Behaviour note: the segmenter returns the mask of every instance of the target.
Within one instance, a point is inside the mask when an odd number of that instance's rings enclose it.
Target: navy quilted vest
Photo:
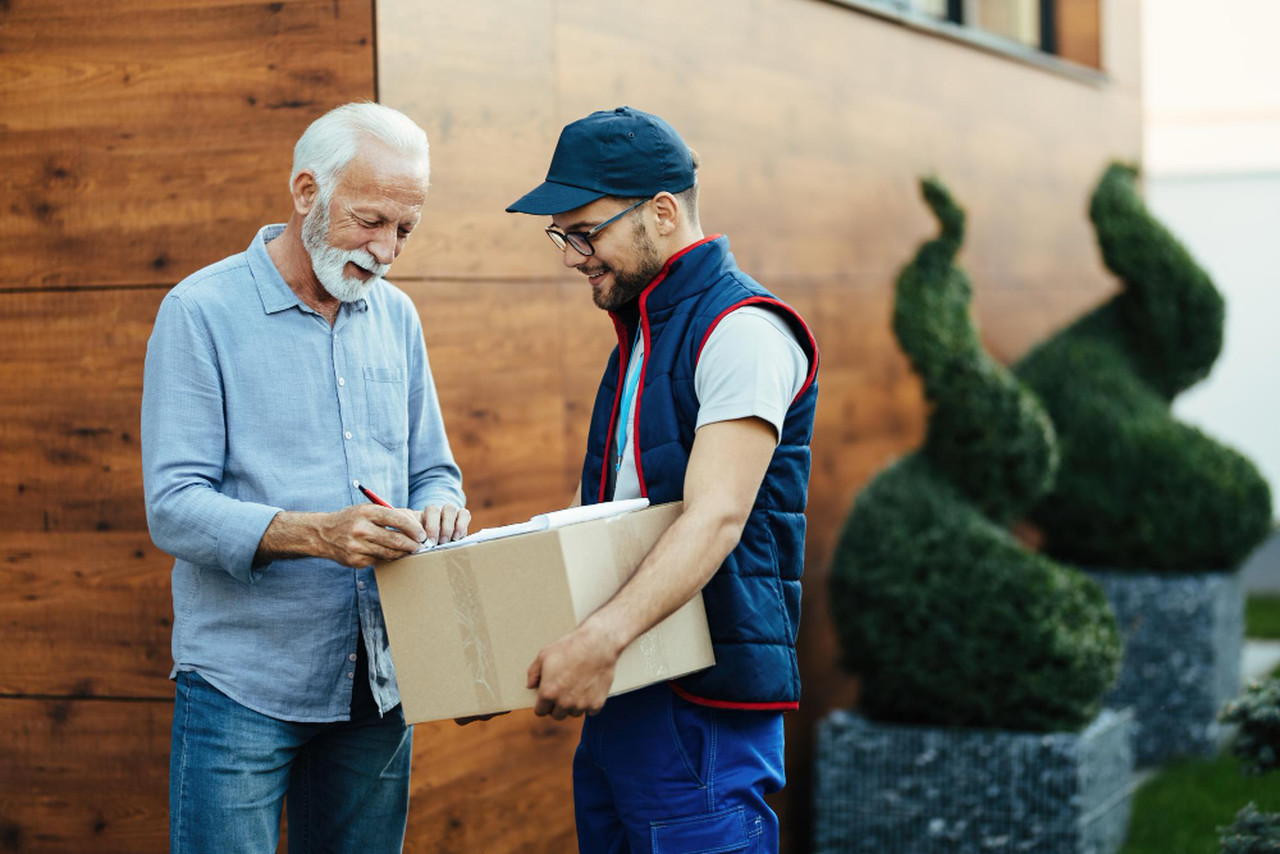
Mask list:
[[[795,644],[799,622],[811,437],[817,394],[816,376],[818,361],[816,343],[801,317],[737,268],[726,238],[715,234],[675,254],[637,300],[612,317],[620,340],[610,357],[593,410],[582,477],[584,505],[605,500],[605,460],[619,405],[619,389],[635,334],[645,335],[644,356],[633,428],[641,492],[655,504],[681,500],[698,407],[693,383],[699,353],[715,325],[734,308],[754,304],[772,309],[789,322],[809,358],[810,370],[803,389],[791,403],[777,447],[739,543],[702,591],[717,665],[673,682],[675,690],[692,701],[725,708],[793,709],[798,706],[800,683]]]

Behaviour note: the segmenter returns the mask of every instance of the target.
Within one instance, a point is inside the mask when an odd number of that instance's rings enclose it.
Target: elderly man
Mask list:
[[[442,420],[417,313],[406,295],[382,279],[420,219],[429,182],[428,142],[423,131],[404,115],[374,103],[341,106],[315,121],[297,142],[289,187],[293,208],[287,224],[264,226],[246,250],[195,273],[176,286],[162,302],[147,353],[142,412],[143,464],[149,526],[156,545],[173,555],[173,671],[176,687],[170,774],[171,845],[174,852],[274,852],[287,793],[290,851],[400,851],[406,822],[412,734],[403,720],[372,563],[465,535],[469,517]]]
[[[537,713],[560,717],[589,713],[573,765],[579,847],[583,852],[777,851],[778,821],[763,796],[784,785],[782,711],[797,708],[799,679],[794,646],[798,622],[812,425],[816,402],[817,346],[800,316],[737,268],[724,236],[703,237],[698,212],[697,159],[671,126],[656,116],[625,107],[590,115],[563,129],[545,181],[507,210],[552,217],[547,233],[567,265],[586,276],[596,305],[610,313],[619,339],[600,385],[590,425],[580,493],[582,503],[646,496],[656,502],[684,500],[684,512],[653,548],[629,582],[575,631],[541,649],[529,670],[529,687],[538,687]],[[701,673],[606,700],[619,652],[702,588],[717,664]]]

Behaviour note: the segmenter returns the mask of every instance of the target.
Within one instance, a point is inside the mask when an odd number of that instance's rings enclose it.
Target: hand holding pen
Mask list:
[[[460,508],[447,503],[439,506],[429,506],[423,509],[419,520],[424,533],[423,541],[429,548],[441,542],[453,542],[466,536],[471,516],[470,512],[464,507]],[[357,487],[370,502],[388,508],[397,509],[362,484],[357,483]],[[414,512],[409,510],[404,510],[405,514]]]

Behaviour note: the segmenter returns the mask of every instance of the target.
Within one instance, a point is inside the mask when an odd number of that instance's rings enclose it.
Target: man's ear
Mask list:
[[[313,171],[305,169],[299,171],[291,183],[291,191],[295,212],[303,217],[309,214],[317,200],[319,188]]]
[[[679,201],[671,193],[664,191],[657,194],[652,201],[653,210],[656,218],[656,229],[658,234],[665,237],[673,233],[678,226],[681,213]]]

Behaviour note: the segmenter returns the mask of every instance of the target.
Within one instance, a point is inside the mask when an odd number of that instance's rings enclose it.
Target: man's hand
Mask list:
[[[621,649],[589,620],[575,630],[543,648],[528,669],[526,687],[539,689],[534,711],[538,716],[550,715],[557,720],[586,713],[593,715],[600,711],[607,698]]]
[[[382,507],[374,504],[358,504],[330,513],[322,514],[318,534],[324,548],[322,555],[351,568],[365,567],[379,560],[391,560],[413,553],[419,548],[426,534],[414,511]]]
[[[461,539],[467,535],[471,514],[466,508],[458,508],[448,503],[438,507],[430,506],[423,509],[421,516],[421,526],[425,533],[426,543],[431,546],[441,543],[447,543]]]
[[[259,565],[273,560],[312,556],[327,558],[347,567],[362,568],[381,560],[392,560],[415,552],[428,534],[415,511],[384,507],[376,504],[357,504],[329,513],[283,511],[275,516],[262,537],[254,561]]]

